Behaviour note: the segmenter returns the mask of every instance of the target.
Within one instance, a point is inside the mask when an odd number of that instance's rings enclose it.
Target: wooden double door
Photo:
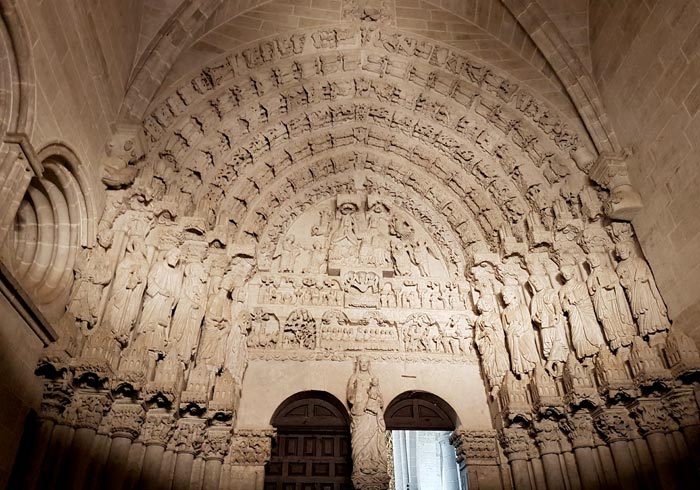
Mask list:
[[[265,466],[265,490],[352,490],[351,476],[352,464],[349,425],[344,408],[326,397],[312,392],[306,396],[286,401],[278,410],[272,421],[277,430],[277,437],[272,446],[271,461]]]

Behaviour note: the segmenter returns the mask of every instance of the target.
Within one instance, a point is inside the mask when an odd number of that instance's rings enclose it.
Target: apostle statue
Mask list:
[[[491,388],[491,395],[496,396],[502,383],[505,374],[509,368],[509,358],[506,350],[504,333],[501,318],[496,308],[495,298],[488,294],[480,297],[476,307],[480,313],[475,324],[475,342],[481,358],[482,368]]]
[[[502,289],[502,296],[506,306],[502,314],[503,323],[511,359],[511,366],[513,373],[519,376],[531,373],[540,361],[529,311],[527,307],[521,302],[519,293],[517,288],[513,286],[507,286]]]
[[[575,270],[572,265],[561,266],[561,273],[565,281],[559,292],[559,296],[563,311],[567,314],[571,330],[571,341],[577,358],[581,359],[595,355],[606,344],[597,321],[592,303],[585,284],[575,277]]]
[[[134,341],[136,350],[145,350],[150,354],[149,364],[149,373],[155,366],[155,360],[165,354],[172,313],[180,297],[183,278],[183,273],[179,267],[180,253],[179,248],[172,248],[166,252],[165,256],[153,266],[149,274],[143,308],[136,337]]]
[[[207,303],[200,341],[197,350],[196,363],[198,367],[205,366],[212,372],[216,372],[222,367],[224,362],[226,338],[231,321],[231,307],[230,294],[233,288],[232,278],[228,274],[220,279],[214,294],[210,296]]]
[[[569,351],[565,329],[565,317],[556,290],[547,284],[547,278],[542,275],[531,275],[529,281],[534,293],[530,305],[530,312],[533,322],[539,325],[541,335],[543,356],[547,361],[544,368],[552,375],[553,369],[560,364],[566,362]]]
[[[188,364],[194,354],[207,300],[208,275],[204,266],[199,262],[193,262],[186,265],[184,273],[182,292],[174,313],[169,339],[170,350],[175,353],[182,362]]]
[[[374,377],[370,370],[370,361],[365,357],[361,357],[356,361],[355,371],[348,381],[347,390],[347,399],[351,409],[351,440],[353,464],[352,479],[354,487],[359,490],[378,490],[388,488],[389,480],[387,461],[386,428],[384,422],[384,406],[379,387],[378,378]]]
[[[617,245],[617,251],[620,261],[615,269],[622,285],[626,291],[634,318],[636,318],[640,336],[644,337],[668,330],[670,326],[667,314],[667,309],[655,283],[652,273],[646,261],[632,254],[632,244],[623,242]]]
[[[288,273],[294,273],[296,261],[301,252],[300,246],[296,243],[296,239],[294,235],[289,235],[284,241],[281,247],[282,249],[280,254],[274,257],[279,257],[279,272]]]
[[[115,339],[123,346],[128,345],[130,334],[134,327],[141,305],[142,298],[146,285],[148,269],[148,262],[144,254],[142,242],[136,237],[128,237],[126,249],[126,254],[117,267],[114,280],[111,286],[111,293],[101,323],[104,328],[112,329]]]
[[[596,314],[603,326],[603,330],[610,346],[611,350],[615,351],[621,347],[631,345],[632,340],[636,333],[633,321],[626,298],[618,277],[614,270],[609,266],[604,264],[598,254],[589,254],[588,261],[591,267],[591,272],[587,280],[588,289],[591,296]]]

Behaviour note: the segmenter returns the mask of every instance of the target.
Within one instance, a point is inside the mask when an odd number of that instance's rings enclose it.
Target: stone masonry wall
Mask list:
[[[51,142],[60,141],[67,142],[77,154],[83,164],[99,168],[101,156],[111,133],[110,126],[115,122],[131,70],[140,26],[141,2],[136,0],[122,0],[115,2],[64,0],[18,0],[18,5],[27,27],[27,36],[31,41],[32,57],[36,74],[36,100],[34,134],[29,136],[32,143],[37,150]]]
[[[697,212],[700,205],[700,26],[700,4],[696,1],[670,0],[592,0],[590,15],[590,31],[594,76],[613,124],[622,144],[632,148],[635,154],[630,170],[633,182],[643,197],[645,206],[633,222],[637,234],[651,265],[674,322],[698,341],[700,336],[700,219]]]

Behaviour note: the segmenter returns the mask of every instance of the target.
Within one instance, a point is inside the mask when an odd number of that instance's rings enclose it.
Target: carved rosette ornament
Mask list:
[[[627,410],[621,407],[619,408],[600,408],[593,413],[594,426],[607,443],[612,443],[622,441],[629,441],[639,436],[634,423],[631,419]]]
[[[111,409],[106,418],[109,426],[109,432],[112,437],[121,437],[133,440],[137,438],[145,418],[145,413],[142,405],[131,403],[120,403],[118,402],[113,404]]]
[[[450,442],[455,448],[458,461],[463,461],[467,464],[497,464],[498,451],[497,448],[497,434],[495,430],[472,430],[456,429],[450,437]]]
[[[158,410],[150,410],[146,415],[145,421],[141,429],[139,439],[146,446],[156,445],[165,447],[170,439],[174,426],[174,418],[171,413]]]
[[[633,186],[629,176],[628,166],[629,152],[617,153],[602,152],[590,169],[590,178],[610,191],[610,196],[604,204],[604,210],[607,216],[613,219],[631,221],[636,214],[643,206],[641,196]]]
[[[235,465],[260,466],[267,464],[271,457],[271,444],[272,440],[275,436],[275,432],[270,430],[237,430],[234,434],[231,440],[229,456],[230,464]]]

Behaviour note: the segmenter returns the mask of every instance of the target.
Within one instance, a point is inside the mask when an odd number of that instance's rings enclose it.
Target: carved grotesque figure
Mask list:
[[[591,272],[587,280],[588,289],[593,301],[596,314],[603,326],[603,330],[611,348],[614,352],[621,347],[630,345],[635,334],[634,323],[622,288],[618,277],[610,267],[604,264],[598,254],[589,254],[588,261],[591,267]]]
[[[387,470],[387,448],[385,440],[384,408],[377,378],[371,374],[369,360],[361,356],[357,361],[354,374],[350,377],[347,387],[347,399],[351,409],[351,440],[353,464],[352,480],[355,488],[379,488],[387,488],[389,481]]]
[[[571,339],[577,358],[581,359],[595,355],[605,343],[603,336],[595,316],[594,308],[587,290],[586,285],[575,277],[575,271],[573,266],[562,266],[561,271],[563,277],[566,282],[559,291],[559,296],[562,306],[568,317],[571,330]]]
[[[135,324],[139,311],[143,294],[145,289],[148,269],[148,263],[144,254],[141,243],[137,237],[130,237],[127,244],[126,254],[117,267],[115,277],[111,287],[111,294],[107,304],[102,322],[103,326],[112,330],[116,339],[123,346],[128,343],[130,334]]]
[[[475,325],[475,342],[481,358],[482,368],[491,388],[491,393],[494,397],[499,391],[505,374],[509,368],[509,359],[505,344],[505,338],[500,316],[497,310],[494,297],[490,295],[482,295],[478,302],[477,307],[480,313]]]
[[[505,287],[502,292],[503,299],[506,305],[502,315],[505,332],[511,357],[511,365],[514,374],[518,375],[529,374],[540,361],[537,350],[534,333],[528,308],[521,302],[518,291],[515,287]]]
[[[551,374],[554,366],[565,362],[569,351],[566,337],[564,316],[557,292],[553,288],[548,286],[546,277],[539,275],[532,275],[529,280],[534,292],[531,302],[530,311],[533,322],[539,325],[541,335],[543,356],[547,361],[545,367]]]
[[[620,259],[616,269],[621,284],[626,290],[633,316],[637,321],[640,335],[644,337],[660,332],[668,330],[670,325],[667,315],[667,309],[655,283],[651,270],[645,260],[632,254],[632,243],[619,243],[617,247],[617,253]]]

